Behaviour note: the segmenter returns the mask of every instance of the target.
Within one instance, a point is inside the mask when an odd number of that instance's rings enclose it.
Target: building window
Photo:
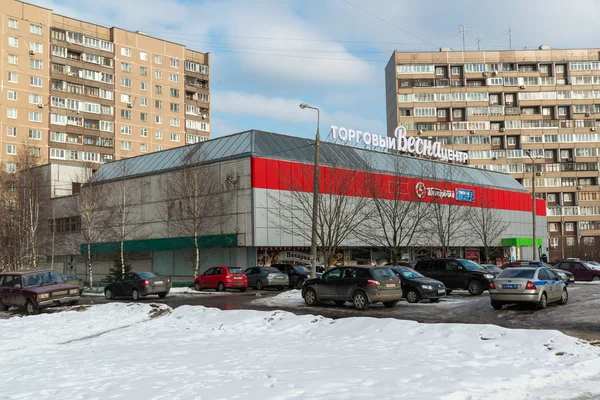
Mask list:
[[[162,94],[162,86],[158,85],[155,85],[155,93],[158,94]]]
[[[7,93],[7,99],[10,100],[16,101],[17,99],[17,92],[12,90],[8,90]]]
[[[170,126],[177,127],[181,126],[180,125],[180,120],[176,118],[171,118],[170,121]]]
[[[548,65],[547,64],[543,64],[541,65],[540,66],[540,73],[548,73],[549,71]]]
[[[42,36],[43,32],[43,30],[42,26],[33,24],[30,24],[30,33],[36,35]]]
[[[18,29],[18,20],[10,18],[8,20],[8,27],[11,29]]]
[[[30,79],[30,86],[35,87],[42,87],[42,78],[36,77],[31,76]]]
[[[507,137],[507,141],[508,145],[515,146],[517,144],[517,140],[516,137]]]
[[[29,112],[29,121],[34,122],[42,122],[42,113],[38,112]]]
[[[144,143],[140,144],[140,151],[143,152],[147,152],[148,150],[148,145]]]
[[[563,201],[566,202],[572,202],[573,200],[573,193],[563,193]]]
[[[163,146],[159,145],[156,145],[155,147],[155,151],[161,151],[163,150]]]
[[[551,202],[555,203],[556,201],[556,194],[552,193],[549,193],[547,196],[547,202]]]
[[[141,113],[140,114],[140,120],[143,122],[147,122],[148,120],[148,114],[143,112]]]
[[[549,223],[549,231],[552,232],[557,232],[558,230],[558,224],[556,223]]]
[[[121,62],[121,70],[124,72],[130,72],[132,71],[132,67],[131,64],[123,62]]]
[[[13,72],[8,72],[8,82],[13,83],[18,83],[18,74]]]
[[[162,140],[163,136],[162,131],[155,131],[155,138],[160,140],[161,138]]]
[[[170,62],[170,66],[175,68],[179,68],[179,60],[175,59],[172,59],[171,57]]]
[[[140,131],[140,136],[143,137],[147,137],[148,135],[148,129],[146,128],[141,128]]]
[[[180,110],[180,105],[176,103],[171,103],[170,106],[170,110],[173,112],[179,112]]]
[[[6,172],[9,173],[16,173],[17,169],[16,163],[7,162],[6,165]]]
[[[551,108],[549,107],[542,107],[542,115],[546,116],[550,116],[551,114]]]
[[[16,55],[9,54],[8,57],[8,64],[13,65],[18,65],[18,56]]]
[[[561,150],[560,153],[561,159],[568,159],[569,157],[569,150]]]
[[[180,134],[176,133],[171,133],[171,141],[176,142],[180,142]]]
[[[155,123],[158,124],[162,124],[162,116],[157,115],[156,117],[155,115]]]
[[[564,65],[556,65],[555,68],[555,72],[558,73],[564,73]]]
[[[131,49],[126,47],[122,47],[121,50],[121,55],[127,57],[131,57]]]
[[[141,97],[140,100],[140,106],[145,106],[145,108],[148,104],[148,99],[143,97]]]
[[[148,59],[148,54],[145,52],[140,52],[140,60],[145,61],[149,60]]]
[[[594,246],[595,244],[595,238],[593,237],[584,237],[583,240],[583,244],[586,246]]]
[[[129,104],[131,104],[131,96],[128,94],[121,94],[121,102]]]
[[[7,129],[7,136],[12,137],[16,137],[17,135],[17,129],[16,127],[8,126]]]
[[[121,150],[127,150],[127,151],[131,150],[131,142],[125,141],[121,141],[120,146]]]
[[[572,222],[569,222],[565,223],[565,231],[568,232],[573,232],[574,230],[574,223]]]
[[[173,97],[177,97],[178,99],[179,95],[179,89],[170,88],[170,96]]]
[[[131,128],[130,126],[126,126],[122,125],[120,129],[120,133],[124,135],[131,135]]]
[[[130,110],[121,109],[121,118],[129,120],[131,120],[132,114]]]
[[[573,237],[566,237],[566,244],[568,247],[572,247],[575,246],[575,238]]]
[[[452,75],[460,75],[460,67],[452,67],[451,71],[452,73]]]
[[[177,84],[180,80],[179,76],[180,75],[171,73],[170,76],[170,81],[173,82],[177,82]]]
[[[131,86],[131,80],[126,78],[121,78],[120,82],[121,84],[121,86],[130,88]]]
[[[463,114],[462,111],[462,109],[455,109],[454,108],[453,113],[454,118],[461,118]]]
[[[8,45],[11,47],[18,47],[18,38],[10,37],[8,37]]]
[[[17,119],[17,110],[12,108],[8,108],[7,111],[7,117],[11,119]]]
[[[43,51],[43,45],[40,43],[35,42],[31,41],[29,50],[33,50],[36,53],[42,53]]]
[[[558,107],[558,115],[561,116],[566,116],[567,114],[567,107]]]
[[[6,147],[6,153],[10,155],[15,155],[17,154],[16,145],[10,144],[9,143]]]
[[[30,69],[38,70],[42,70],[43,68],[43,62],[40,60],[38,60],[30,59]]]
[[[162,71],[160,70],[155,70],[155,78],[158,79],[162,79]]]
[[[550,246],[554,248],[557,247],[558,247],[558,240],[559,242],[558,238],[552,237],[554,238],[550,238]]]
[[[34,157],[39,157],[40,155],[40,148],[30,147],[29,150],[29,156]]]
[[[147,76],[148,74],[148,68],[146,67],[140,67],[140,75],[143,76]]]
[[[443,76],[444,74],[444,68],[442,67],[436,67],[435,71],[437,76]]]
[[[140,85],[140,90],[145,91],[147,91],[148,86],[146,82],[141,82]]]
[[[162,64],[162,56],[158,55],[155,55],[154,58],[154,62],[157,64]]]
[[[155,100],[155,107],[159,109],[162,109],[162,101],[160,100]]]

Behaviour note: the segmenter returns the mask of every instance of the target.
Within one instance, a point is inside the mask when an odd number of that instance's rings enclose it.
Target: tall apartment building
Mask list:
[[[446,147],[468,152],[473,167],[510,173],[530,191],[535,178],[535,196],[546,199],[548,216],[549,258],[554,259],[571,256],[598,257],[600,245],[600,198],[599,187],[600,129],[600,49],[568,50],[554,50],[542,45],[539,50],[455,52],[444,48],[437,52],[394,52],[386,68],[386,103],[388,136],[399,125],[406,127],[408,135],[420,135],[434,139]]]
[[[209,54],[192,51],[182,45],[147,36],[143,33],[104,27],[55,14],[51,10],[14,0],[3,0],[0,6],[1,57],[0,102],[0,161],[8,172],[14,172],[21,148],[40,158],[40,162],[54,161],[97,164],[107,161],[175,147],[208,139],[210,134],[209,75]]]

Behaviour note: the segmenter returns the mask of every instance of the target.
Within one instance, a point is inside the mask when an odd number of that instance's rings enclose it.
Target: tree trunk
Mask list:
[[[196,278],[197,277],[200,265],[200,253],[198,243],[198,238],[197,234],[194,235],[195,255],[195,261],[194,274],[194,278]]]
[[[89,241],[87,244],[87,258],[88,276],[90,289],[94,288],[93,287],[93,269],[91,251],[91,244]]]
[[[121,240],[120,245],[120,258],[121,262],[122,274],[125,274],[125,269],[124,250],[124,245],[123,240]]]

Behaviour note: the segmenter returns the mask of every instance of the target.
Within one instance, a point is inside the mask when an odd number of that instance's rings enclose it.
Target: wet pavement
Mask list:
[[[546,310],[538,310],[525,306],[506,306],[500,311],[494,310],[490,304],[489,296],[486,292],[480,296],[471,296],[466,292],[456,291],[437,303],[424,302],[412,305],[403,300],[391,310],[375,303],[368,311],[355,311],[348,302],[345,306],[323,305],[309,307],[300,301],[289,301],[276,305],[257,304],[258,299],[270,299],[283,292],[273,291],[261,291],[259,295],[252,289],[244,293],[236,292],[227,292],[223,293],[207,292],[171,295],[164,299],[153,297],[140,300],[142,302],[152,302],[163,303],[174,308],[186,305],[198,305],[226,310],[246,309],[261,310],[281,309],[297,314],[321,315],[333,319],[351,317],[395,318],[427,323],[457,323],[494,324],[510,328],[531,329],[557,329],[571,335],[591,340],[600,340],[600,285],[573,284],[569,286],[570,299],[567,305],[550,304]],[[109,302],[103,297],[84,295],[80,304],[100,304]],[[22,315],[18,310],[0,314],[0,318],[6,318],[15,315]],[[123,299],[118,301],[128,302],[132,300]]]

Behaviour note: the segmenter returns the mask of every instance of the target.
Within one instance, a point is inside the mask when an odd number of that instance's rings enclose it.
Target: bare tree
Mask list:
[[[427,215],[427,205],[416,194],[415,188],[410,186],[408,178],[403,177],[408,166],[407,158],[398,156],[391,156],[393,171],[393,176],[389,179],[378,174],[370,174],[366,183],[367,191],[370,197],[369,202],[374,206],[367,223],[360,227],[359,231],[364,240],[371,245],[391,252],[391,262],[395,264],[402,253],[402,249],[410,246],[418,235]]]
[[[165,179],[161,180],[161,198],[166,200],[158,211],[160,219],[167,222],[169,231],[178,236],[191,237],[193,241],[195,254],[193,264],[193,276],[197,277],[202,260],[200,254],[200,237],[217,232],[220,224],[219,213],[221,208],[222,188],[219,179],[219,172],[214,166],[198,165],[185,165],[179,169],[168,174]],[[236,182],[228,182],[229,186],[236,185]]]
[[[468,221],[471,229],[474,236],[483,244],[486,262],[489,263],[490,257],[493,251],[493,248],[499,246],[499,240],[503,234],[509,228],[509,223],[502,218],[498,209],[491,208],[493,205],[492,200],[487,194],[483,194],[481,198],[481,207],[474,207],[471,211],[467,213]]]
[[[356,238],[358,229],[367,219],[366,207],[368,203],[367,198],[355,195],[356,189],[365,186],[361,175],[356,171],[324,167],[321,171],[321,188],[318,198],[317,231],[317,247],[323,255],[323,261],[327,270],[333,261],[341,245],[348,240]],[[312,170],[303,167],[301,176],[280,171],[280,176],[285,185],[291,189],[276,195],[271,195],[272,200],[278,210],[276,224],[282,232],[300,237],[310,243],[312,231],[312,201],[313,193],[305,190],[304,182],[312,182]]]

